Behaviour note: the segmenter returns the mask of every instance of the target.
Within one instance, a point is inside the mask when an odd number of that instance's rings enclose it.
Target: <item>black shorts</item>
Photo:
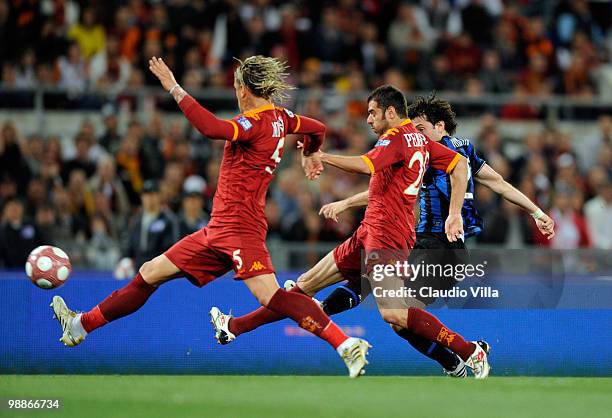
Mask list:
[[[450,242],[444,233],[418,233],[414,248],[410,251],[409,263],[414,265],[431,266],[439,266],[449,269],[461,264],[466,265],[470,260],[469,253],[463,241]],[[421,288],[436,290],[443,290],[450,289],[459,282],[452,275],[440,274],[440,268],[432,268],[427,275],[421,274],[413,281],[406,281],[406,286],[415,290],[416,298],[427,306],[435,301],[436,297],[426,296],[430,291],[421,292]],[[360,296],[363,301],[371,292],[368,280],[350,281],[344,285]]]
[[[432,274],[421,275],[408,286],[416,289],[417,295],[417,299],[428,305],[434,302],[436,297],[422,296],[420,290],[424,287],[434,290],[443,290],[450,289],[458,283],[453,274],[446,274],[452,269],[459,265],[467,265],[470,260],[469,253],[465,245],[464,241],[460,240],[453,242],[448,241],[445,233],[422,233],[417,235],[417,239],[414,248],[411,252],[409,259],[411,264],[427,266],[437,266],[430,269]]]

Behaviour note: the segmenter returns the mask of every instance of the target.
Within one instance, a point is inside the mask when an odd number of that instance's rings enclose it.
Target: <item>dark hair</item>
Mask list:
[[[427,98],[423,96],[417,96],[408,108],[408,115],[410,118],[423,117],[428,121],[434,125],[440,121],[444,122],[446,131],[449,135],[453,135],[456,129],[457,125],[455,118],[455,112],[453,111],[449,102],[436,98],[434,93]]]
[[[375,89],[367,98],[367,104],[371,101],[376,101],[378,106],[384,110],[391,106],[395,108],[395,110],[399,117],[403,118],[407,118],[407,105],[406,98],[400,90],[391,85],[385,85]]]

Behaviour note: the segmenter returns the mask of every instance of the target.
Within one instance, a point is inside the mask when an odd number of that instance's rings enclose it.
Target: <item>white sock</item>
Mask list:
[[[341,356],[345,349],[349,347],[355,343],[357,339],[353,337],[349,337],[349,338],[339,345],[336,349],[337,353]]]
[[[81,322],[81,318],[82,314],[78,314],[71,322],[71,331],[75,333],[84,337],[88,334],[83,327]]]

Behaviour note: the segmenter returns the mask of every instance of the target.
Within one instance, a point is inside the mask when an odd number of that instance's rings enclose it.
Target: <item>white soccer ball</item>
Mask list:
[[[35,248],[29,255],[25,267],[26,274],[35,285],[43,289],[52,289],[63,285],[68,278],[72,270],[71,263],[68,256],[64,251],[57,247],[46,245]]]

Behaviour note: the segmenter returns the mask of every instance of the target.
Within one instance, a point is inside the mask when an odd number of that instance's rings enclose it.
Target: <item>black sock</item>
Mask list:
[[[409,342],[415,349],[424,355],[438,362],[441,366],[447,370],[453,370],[456,368],[460,361],[459,357],[454,353],[441,345],[437,343],[413,333],[406,329],[403,328],[398,331],[396,331],[397,335]]]
[[[333,291],[322,303],[322,308],[327,315],[333,315],[348,310],[357,306],[360,302],[360,296],[350,288],[344,286],[340,286]]]

